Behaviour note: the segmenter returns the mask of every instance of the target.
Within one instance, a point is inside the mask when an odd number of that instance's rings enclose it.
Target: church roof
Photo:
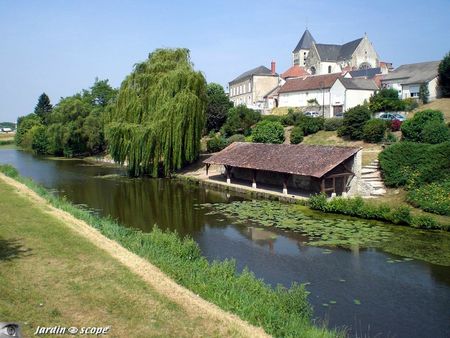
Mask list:
[[[315,41],[308,29],[306,29],[297,45],[293,51],[294,53],[297,52],[302,49],[306,49],[309,50]]]
[[[430,62],[426,62],[411,64],[402,65],[383,77],[383,81],[386,80],[392,80],[401,79],[401,84],[413,84],[424,83],[429,81],[435,78],[438,74],[438,68],[440,61],[432,61]]]
[[[337,61],[349,59],[359,45],[363,38],[357,39],[342,45],[328,44],[315,44],[317,50],[319,54],[321,61]]]
[[[272,73],[270,69],[264,66],[260,66],[243,73],[228,83],[232,84],[240,82],[247,78],[257,75],[261,75],[278,76],[278,74],[277,73],[273,74]]]

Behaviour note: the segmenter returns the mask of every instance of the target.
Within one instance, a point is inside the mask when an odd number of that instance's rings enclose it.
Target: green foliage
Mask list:
[[[448,141],[450,140],[450,128],[442,122],[434,121],[430,121],[424,125],[423,129],[421,133],[421,141],[425,143],[436,144]]]
[[[396,136],[391,131],[387,131],[387,133],[385,135],[384,142],[391,143],[397,142],[398,140]]]
[[[50,100],[48,96],[44,93],[42,93],[39,98],[36,106],[34,110],[34,114],[35,114],[40,118],[42,123],[47,124],[47,120],[49,115],[52,111],[53,108],[50,102]]]
[[[338,129],[338,136],[347,137],[353,140],[361,140],[363,137],[363,128],[367,121],[369,121],[371,117],[371,113],[367,106],[358,105],[358,106],[352,108],[345,112],[343,120],[343,126]]]
[[[31,148],[31,144],[30,142],[29,147],[26,146],[24,141],[26,140],[26,134],[35,126],[41,125],[41,118],[35,114],[33,113],[28,115],[24,116],[18,118],[17,127],[15,138],[16,144],[20,147],[30,150]]]
[[[444,56],[444,57],[440,63],[438,68],[438,72],[439,86],[443,97],[450,97],[450,52]]]
[[[303,129],[299,126],[295,126],[291,131],[290,138],[290,143],[293,144],[298,144],[302,142],[304,137],[303,133]]]
[[[320,117],[312,117],[301,114],[297,118],[295,125],[301,127],[305,136],[313,134],[318,132],[318,131],[323,129],[324,125],[324,118]]]
[[[416,99],[412,98],[405,98],[407,99],[403,99],[403,102],[404,110],[409,112],[412,111],[418,107],[419,105]]]
[[[429,93],[428,86],[426,83],[422,83],[420,86],[419,91],[419,99],[423,102],[421,103],[425,104],[429,102]]]
[[[429,123],[440,124],[444,124],[444,120],[442,112],[435,110],[425,110],[416,113],[412,119],[409,119],[403,122],[401,128],[403,140],[407,141],[416,142],[425,142],[422,133],[425,127]]]
[[[260,113],[252,109],[248,108],[244,105],[240,105],[232,108],[229,111],[227,119],[221,130],[223,134],[227,137],[239,133],[243,134],[247,136],[251,133],[251,127],[259,121],[260,121],[261,117]]]
[[[294,284],[288,289],[279,285],[274,288],[257,278],[245,268],[243,272],[237,272],[235,261],[229,260],[208,262],[193,239],[189,238],[182,239],[175,233],[162,231],[156,227],[149,234],[119,225],[116,221],[106,218],[102,218],[52,194],[40,186],[29,180],[23,179],[9,166],[0,166],[0,171],[6,174],[10,174],[18,180],[24,183],[54,206],[85,222],[110,239],[115,241],[126,249],[151,262],[178,283],[223,309],[231,312],[254,325],[263,327],[266,332],[277,337],[297,337],[300,331],[308,337],[335,337],[339,335],[337,332],[315,327],[311,324],[312,310],[307,300],[308,293],[303,285]]]
[[[283,124],[283,116],[279,115],[262,115],[261,118],[262,121],[264,121],[279,122]]]
[[[407,197],[407,201],[413,205],[422,209],[426,211],[434,213],[443,215],[450,216],[450,178],[442,182],[435,182],[421,186],[421,187],[413,189],[409,191]]]
[[[12,122],[0,122],[0,128],[10,128],[11,130],[15,130],[16,128],[16,124]]]
[[[363,139],[365,142],[374,143],[378,143],[382,141],[386,132],[386,122],[380,119],[373,119],[368,121],[367,121],[363,128]]]
[[[310,197],[308,204],[312,209],[330,213],[337,213],[369,219],[373,219],[390,222],[395,224],[406,225],[413,227],[428,229],[435,229],[450,230],[445,226],[438,223],[434,218],[425,215],[413,216],[409,207],[405,206],[401,206],[393,208],[385,204],[377,205],[366,202],[360,197],[352,198],[345,198],[339,197],[332,199],[327,199],[326,195],[322,193]]]
[[[132,73],[123,81],[119,91],[117,101],[111,114],[111,119],[106,128],[106,134],[109,145],[110,154],[115,161],[122,164],[127,162],[129,174],[135,176],[146,174],[154,176],[167,175],[196,159],[200,150],[200,140],[205,122],[205,111],[207,102],[206,89],[206,82],[202,73],[194,70],[190,58],[190,52],[186,49],[158,49],[150,54],[147,60],[136,65]]]
[[[380,153],[379,158],[385,184],[388,186],[398,187],[405,186],[413,188],[428,183],[441,181],[450,176],[450,142],[447,142],[434,145],[408,142],[398,142],[388,147]]]
[[[227,140],[229,144],[233,143],[234,142],[246,142],[246,137],[242,134],[236,134],[231,136],[230,136]]]
[[[227,139],[221,136],[215,135],[215,136],[207,141],[207,151],[210,153],[212,153],[220,151],[228,146],[229,143]]]
[[[32,136],[32,142],[31,147],[36,154],[40,154],[40,155],[48,153],[47,152],[48,146],[48,142],[46,133],[46,129],[44,126],[40,125],[35,125],[37,126],[33,126],[30,132]]]
[[[109,85],[109,79],[102,80],[98,80],[96,77],[94,84],[87,93],[91,98],[91,104],[94,106],[106,107],[109,104],[113,103],[117,95],[118,90],[113,88]]]
[[[269,143],[280,144],[284,142],[285,138],[283,125],[279,122],[275,122],[268,120],[264,120],[259,122],[258,122],[252,131],[253,142],[262,143]]]
[[[288,114],[281,116],[281,121],[284,126],[293,126],[298,124],[303,115],[303,113],[294,111],[293,109],[289,109],[288,112]]]
[[[311,99],[307,100],[308,105],[313,106],[319,106],[319,104],[316,98]]]
[[[328,118],[324,120],[324,125],[323,129],[327,131],[335,131],[339,129],[339,128],[343,126],[343,118]]]
[[[384,88],[379,91],[369,99],[369,107],[370,111],[374,112],[393,111],[402,111],[405,109],[405,105],[403,101],[399,97],[397,90]]]
[[[220,84],[214,83],[208,83],[206,90],[207,97],[206,116],[206,131],[208,132],[212,131],[216,132],[219,131],[222,126],[226,121],[228,112],[233,106],[232,102],[230,101],[223,88]]]

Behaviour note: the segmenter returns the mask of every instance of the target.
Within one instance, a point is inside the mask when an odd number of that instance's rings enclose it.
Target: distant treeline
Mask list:
[[[0,122],[0,129],[3,128],[9,128],[13,130],[16,128],[16,124],[11,122]]]

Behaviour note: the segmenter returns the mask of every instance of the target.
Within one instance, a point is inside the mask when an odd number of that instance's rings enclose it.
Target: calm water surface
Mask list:
[[[306,246],[301,235],[276,229],[230,224],[225,215],[205,215],[209,210],[196,208],[196,204],[243,200],[242,196],[223,193],[174,180],[160,179],[127,179],[121,169],[92,165],[80,160],[52,160],[39,158],[17,150],[0,150],[0,162],[13,164],[22,174],[65,196],[74,203],[84,205],[102,215],[108,215],[119,220],[124,225],[150,231],[154,224],[192,236],[199,244],[204,255],[210,260],[216,259],[235,258],[239,270],[247,266],[258,277],[273,285],[280,283],[288,287],[292,282],[310,283],[307,287],[317,320],[327,322],[330,327],[348,327],[351,336],[380,337],[450,337],[450,268],[415,260],[396,264],[388,264],[386,260],[401,258],[375,249],[356,250],[332,249],[332,254],[324,254],[324,248]],[[337,303],[325,307],[330,300]],[[360,300],[360,305],[355,304],[355,299]]]

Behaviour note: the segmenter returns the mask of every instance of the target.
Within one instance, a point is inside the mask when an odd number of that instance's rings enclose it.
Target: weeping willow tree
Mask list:
[[[196,159],[200,149],[200,140],[205,121],[206,93],[206,81],[201,73],[194,71],[190,58],[189,49],[158,49],[150,54],[145,62],[137,64],[131,74],[126,77],[121,86],[116,103],[110,114],[109,122],[106,128],[106,135],[109,145],[110,154],[116,162],[123,164],[127,161],[129,173],[134,176],[149,174],[153,176],[168,175],[175,170]]]

